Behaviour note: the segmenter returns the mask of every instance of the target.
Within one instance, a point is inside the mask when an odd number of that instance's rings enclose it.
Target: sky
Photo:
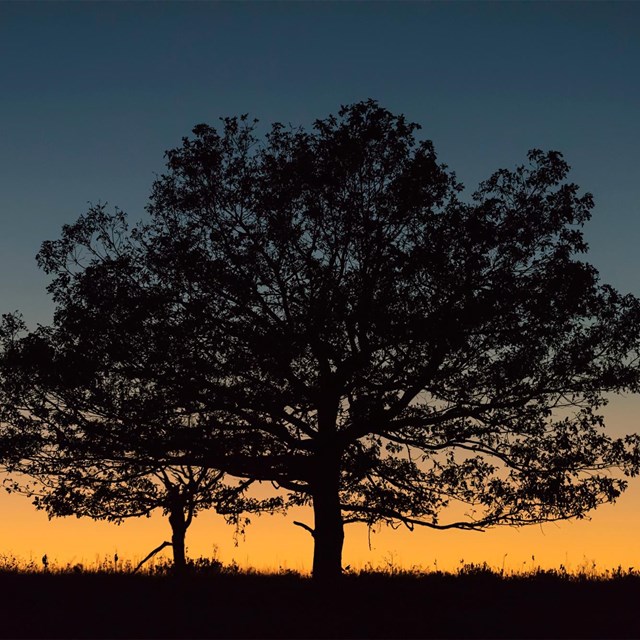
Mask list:
[[[388,109],[422,125],[420,136],[432,140],[439,157],[470,190],[494,171],[523,163],[530,148],[561,150],[572,168],[570,179],[594,195],[596,206],[584,233],[590,247],[587,259],[599,269],[603,281],[640,296],[640,160],[640,83],[636,80],[640,59],[640,2],[9,2],[0,0],[0,313],[20,310],[29,324],[49,323],[53,308],[34,258],[42,241],[58,237],[62,224],[74,222],[92,203],[107,202],[141,218],[154,176],[163,171],[163,151],[177,146],[197,123],[217,124],[219,117],[248,113],[266,126],[275,121],[307,126],[352,102],[373,98]],[[455,567],[461,562],[483,562],[512,569],[537,565],[553,567],[597,562],[598,566],[640,566],[640,482],[637,478],[615,506],[601,507],[590,520],[518,529],[497,529],[484,533],[383,530],[372,535],[370,550],[367,529],[353,524],[348,530],[343,561],[354,566],[385,564]],[[0,553],[39,558],[45,553],[61,562],[90,562],[118,551],[121,557],[140,558],[168,536],[168,525],[158,516],[117,526],[70,518],[49,521],[23,497],[1,495],[0,500]],[[309,514],[258,518],[235,547],[232,531],[214,514],[203,514],[192,527],[187,542],[190,556],[211,555],[215,546],[221,559],[259,567],[309,570],[312,538],[291,522]],[[640,397],[613,398],[606,412],[608,427],[613,435],[639,431]]]

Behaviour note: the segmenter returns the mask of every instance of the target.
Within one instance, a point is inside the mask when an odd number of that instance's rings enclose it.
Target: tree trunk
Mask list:
[[[169,519],[172,531],[172,544],[173,552],[174,572],[177,574],[183,574],[186,570],[185,540],[187,527],[186,527],[184,515],[182,508],[170,512]]]
[[[335,388],[335,381],[331,375],[327,360],[325,374],[323,399],[318,406],[318,434],[314,468],[311,482],[314,516],[314,552],[312,573],[314,580],[330,584],[342,576],[342,550],[344,538],[344,526],[340,504],[341,452],[340,445],[336,438],[336,425],[339,403],[339,395]]]
[[[313,494],[314,526],[314,550],[312,574],[313,578],[321,581],[334,580],[342,576],[342,552],[344,537],[343,523],[339,498],[339,473],[337,469],[330,470],[324,469],[319,478]]]

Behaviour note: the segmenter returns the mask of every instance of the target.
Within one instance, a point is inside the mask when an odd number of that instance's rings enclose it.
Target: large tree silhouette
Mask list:
[[[247,117],[223,119],[222,131],[201,124],[167,156],[167,173],[155,181],[148,210],[151,220],[127,235],[126,250],[108,263],[95,255],[82,264],[76,255],[87,239],[76,235],[86,217],[40,251],[41,264],[54,278],[51,289],[58,304],[57,323],[65,322],[69,350],[100,353],[111,363],[121,359],[118,349],[84,324],[87,314],[105,324],[104,335],[135,335],[141,325],[153,327],[153,356],[139,375],[190,417],[190,429],[176,422],[159,437],[135,438],[130,446],[162,458],[215,468],[240,477],[272,481],[288,491],[293,503],[313,506],[314,524],[302,524],[314,537],[313,574],[321,579],[340,575],[345,522],[478,529],[500,524],[519,525],[580,517],[599,504],[617,499],[626,482],[610,469],[637,472],[636,437],[609,438],[598,412],[609,392],[638,389],[639,300],[600,283],[595,269],[578,258],[587,250],[580,229],[589,218],[593,199],[565,181],[569,168],[559,152],[530,151],[527,165],[493,174],[466,202],[454,175],[438,162],[431,142],[416,140],[417,126],[369,101],[343,107],[338,114],[315,122],[311,131],[275,124],[261,141]],[[119,430],[107,429],[114,442]]]

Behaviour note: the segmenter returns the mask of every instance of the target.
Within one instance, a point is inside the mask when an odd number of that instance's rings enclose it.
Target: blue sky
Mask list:
[[[521,163],[530,147],[561,150],[573,168],[572,179],[595,196],[596,208],[586,233],[591,246],[590,259],[601,271],[603,279],[623,290],[640,294],[640,215],[640,123],[640,82],[640,2],[0,2],[0,313],[21,308],[30,324],[47,321],[52,310],[33,256],[43,240],[57,237],[62,224],[73,221],[87,209],[87,202],[108,201],[136,217],[141,215],[155,173],[163,171],[163,151],[177,145],[197,122],[217,123],[217,117],[248,112],[267,125],[274,121],[307,125],[348,103],[368,98],[423,125],[422,136],[433,140],[439,156],[470,189],[496,169]]]

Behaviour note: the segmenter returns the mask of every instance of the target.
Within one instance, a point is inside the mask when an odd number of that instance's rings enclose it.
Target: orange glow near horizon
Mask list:
[[[395,530],[385,527],[372,531],[370,538],[366,525],[346,525],[343,564],[357,569],[369,566],[455,570],[463,563],[485,563],[496,569],[504,568],[508,572],[540,568],[556,569],[563,565],[570,571],[591,567],[595,563],[597,570],[634,567],[640,569],[640,550],[637,539],[640,528],[640,478],[629,480],[629,488],[614,505],[604,505],[589,514],[589,519],[559,522],[518,528],[498,527],[485,532],[451,530],[437,531],[421,528],[411,532],[403,527]],[[88,566],[111,559],[116,551],[121,559],[138,562],[163,541],[171,538],[168,522],[159,512],[149,518],[137,518],[118,525],[71,517],[48,520],[45,513],[37,511],[24,496],[1,494],[0,511],[3,523],[0,533],[0,556],[14,555],[22,560],[39,562],[45,552],[51,562],[61,565],[81,563]],[[254,515],[245,535],[234,542],[234,530],[219,516],[210,512],[200,513],[187,533],[187,551],[190,558],[217,556],[225,564],[235,561],[239,566],[265,570],[290,569],[307,573],[311,566],[313,546],[310,534],[292,523],[295,519],[313,525],[311,509],[292,509],[286,516]],[[640,397],[614,398],[606,411],[608,429],[613,437],[637,431],[634,418],[640,413]],[[171,555],[168,548],[160,556]]]
[[[640,487],[635,482],[615,505],[605,505],[592,513],[591,519],[517,528],[499,527],[485,532],[416,530],[382,528],[371,533],[371,551],[368,545],[368,531],[365,525],[347,525],[343,563],[357,569],[367,566],[455,570],[463,563],[487,563],[493,568],[511,571],[527,570],[534,567],[557,568],[562,564],[570,571],[596,564],[598,569],[640,567],[640,551],[637,544],[637,533],[640,528]],[[45,552],[51,562],[61,565],[81,563],[88,566],[111,559],[116,551],[122,560],[139,561],[170,535],[167,521],[160,514],[128,521],[119,526],[107,523],[74,518],[59,518],[49,521],[44,513],[36,511],[25,497],[4,495],[0,500],[4,524],[0,541],[0,555],[14,555],[22,560],[39,562]],[[263,515],[254,518],[244,537],[240,537],[235,545],[232,527],[226,525],[221,517],[211,513],[203,513],[195,519],[187,535],[188,556],[192,558],[216,556],[226,564],[235,561],[238,565],[263,570],[291,569],[305,573],[310,570],[312,555],[312,539],[307,532],[293,525],[293,519],[301,519],[312,525],[310,509],[300,509],[286,516]],[[171,554],[169,548],[161,554]]]

